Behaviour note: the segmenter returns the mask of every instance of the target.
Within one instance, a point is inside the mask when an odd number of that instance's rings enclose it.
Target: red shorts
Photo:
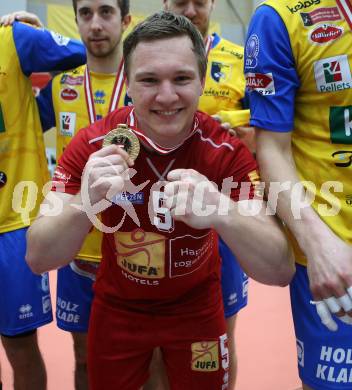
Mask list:
[[[189,315],[185,316],[159,315],[134,312],[119,308],[106,305],[96,298],[93,303],[88,334],[88,364],[89,386],[90,390],[139,390],[149,377],[149,368],[154,348],[160,347],[168,376],[171,390],[218,390],[228,389],[228,374],[229,358],[227,343],[226,327],[222,307],[215,313],[210,316]]]

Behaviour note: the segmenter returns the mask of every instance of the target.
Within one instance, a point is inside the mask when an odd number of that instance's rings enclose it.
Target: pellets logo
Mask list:
[[[246,79],[246,86],[248,91],[255,91],[261,94],[262,95],[275,95],[275,88],[274,81],[272,73],[263,74],[257,73],[246,73],[245,77]]]
[[[59,115],[59,120],[60,134],[63,136],[73,137],[73,136],[75,132],[76,120],[76,113],[66,112],[60,112]]]
[[[165,277],[165,247],[166,239],[164,236],[151,232],[146,232],[139,228],[131,232],[115,232],[115,241],[117,253],[117,263],[122,269],[135,276],[150,279],[159,279]]]
[[[77,91],[71,88],[66,88],[62,90],[60,95],[62,100],[67,101],[72,101],[77,99],[78,97],[79,96]]]
[[[232,66],[219,62],[214,62],[214,60],[211,64],[211,75],[214,81],[218,83],[222,82],[220,81],[226,82],[231,76],[232,70]]]
[[[352,80],[350,68],[347,55],[343,55],[322,59],[314,63],[314,71],[316,82],[318,92],[336,92],[352,88]]]
[[[199,342],[191,344],[192,356],[192,363],[191,361],[193,371],[210,372],[219,370],[219,350],[218,341],[202,341],[204,342]]]
[[[320,25],[313,30],[310,34],[310,38],[311,42],[319,44],[326,44],[332,41],[336,40],[341,37],[344,31],[343,27],[335,26],[336,25],[322,24],[324,25]]]

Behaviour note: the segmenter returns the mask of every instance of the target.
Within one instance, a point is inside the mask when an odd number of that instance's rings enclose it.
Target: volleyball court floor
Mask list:
[[[288,288],[271,287],[262,285],[251,280],[249,288],[249,305],[241,311],[238,321],[236,334],[238,358],[239,362],[237,383],[236,390],[294,390],[300,387],[300,383],[297,372],[296,363],[296,347],[291,317]],[[48,390],[74,390],[73,383],[73,356],[71,335],[56,328],[55,323],[51,323],[39,330],[40,347],[43,353],[48,373]],[[10,367],[4,355],[4,351],[0,345],[0,360],[4,390],[13,390]],[[55,297],[55,273],[51,274],[51,284],[52,296]]]

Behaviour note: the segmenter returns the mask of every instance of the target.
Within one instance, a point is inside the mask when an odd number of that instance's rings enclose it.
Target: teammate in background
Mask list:
[[[207,52],[208,65],[204,90],[199,102],[199,109],[216,118],[224,127],[235,130],[240,126],[249,125],[249,110],[246,106],[245,93],[245,80],[243,74],[243,48],[215,34],[209,35],[209,27],[211,15],[215,4],[215,0],[163,0],[164,9],[186,17],[197,27],[203,37]],[[247,305],[248,279],[229,250],[220,238],[220,254],[223,260],[222,265],[222,287],[229,346],[231,353],[229,390],[234,389],[237,371],[237,361],[235,351],[235,325],[238,312]],[[237,130],[242,134],[246,131],[242,128]],[[253,151],[253,143],[250,141],[249,147]]]
[[[87,50],[87,64],[56,76],[48,86],[42,92],[38,100],[43,129],[57,126],[57,160],[61,157],[62,153],[78,130],[89,125],[102,118],[117,108],[128,104],[129,99],[126,93],[125,79],[122,56],[122,33],[129,25],[131,18],[129,14],[129,0],[75,0],[73,4],[78,30]],[[59,328],[72,333],[75,358],[75,390],[88,389],[87,378],[86,348],[88,324],[93,296],[92,286],[101,258],[101,246],[102,234],[94,228],[89,234],[75,260],[68,265],[58,270],[56,319]]]
[[[351,76],[352,60],[351,30],[352,26],[352,4],[350,0],[325,0],[305,2],[283,0],[267,1],[256,10],[249,28],[246,49],[245,69],[248,89],[251,93],[251,124],[257,127],[257,153],[261,174],[265,181],[283,183],[276,210],[296,239],[296,248],[297,273],[291,284],[291,301],[297,341],[299,371],[304,389],[325,390],[350,390],[352,386],[351,366],[352,334],[352,216],[351,202],[352,186],[351,166],[352,144],[352,80]]]
[[[37,72],[67,69],[85,62],[85,49],[81,44],[52,32],[38,29],[16,22],[11,26],[0,26],[0,114],[0,284],[2,292],[0,299],[0,328],[1,338],[6,354],[14,372],[14,386],[15,390],[28,389],[46,389],[46,372],[43,360],[38,347],[36,329],[52,321],[52,313],[48,277],[47,273],[38,276],[33,274],[25,262],[26,241],[25,236],[27,228],[38,212],[39,205],[42,198],[43,186],[49,180],[42,132],[38,111],[28,76],[33,72]]]
[[[84,209],[72,205],[99,204],[105,231],[102,246],[102,264],[98,272],[89,329],[88,356],[89,386],[91,390],[122,389],[137,390],[146,381],[152,352],[155,347],[161,348],[172,388],[213,390],[227,387],[229,362],[225,321],[221,302],[220,261],[214,227],[236,254],[249,275],[263,282],[283,285],[289,282],[294,272],[293,263],[289,260],[291,252],[280,226],[274,217],[266,215],[263,207],[257,216],[248,217],[241,214],[261,202],[254,199],[238,202],[239,188],[229,191],[233,200],[219,192],[207,179],[221,186],[224,179],[229,178],[244,185],[249,198],[254,196],[254,183],[248,188],[256,164],[250,152],[237,138],[232,137],[207,115],[196,112],[205,81],[206,57],[202,37],[186,18],[168,13],[160,13],[152,16],[138,26],[124,41],[124,55],[128,89],[135,106],[117,110],[77,134],[64,151],[55,173],[53,191],[49,193],[46,202],[53,196],[64,208],[55,216],[40,215],[29,231],[27,261],[36,273],[69,263],[75,256],[92,224]],[[214,205],[217,211],[220,202],[228,203],[229,209],[221,217],[216,211],[205,217],[196,215],[204,212],[203,205]],[[131,156],[115,144],[102,148],[104,139],[113,143],[117,140],[131,152]],[[134,129],[110,132],[122,123]],[[209,190],[203,191],[204,199],[194,188],[205,184]],[[109,230],[121,222],[120,229]],[[45,253],[45,257],[38,258],[38,253]],[[192,202],[198,210],[192,210]]]

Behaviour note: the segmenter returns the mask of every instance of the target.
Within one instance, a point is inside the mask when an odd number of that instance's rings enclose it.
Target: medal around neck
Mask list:
[[[119,124],[117,128],[110,131],[104,138],[103,143],[103,147],[110,146],[108,145],[114,144],[119,146],[123,148],[129,155],[131,159],[136,160],[139,154],[140,150],[140,144],[138,138],[128,126],[124,124]]]

